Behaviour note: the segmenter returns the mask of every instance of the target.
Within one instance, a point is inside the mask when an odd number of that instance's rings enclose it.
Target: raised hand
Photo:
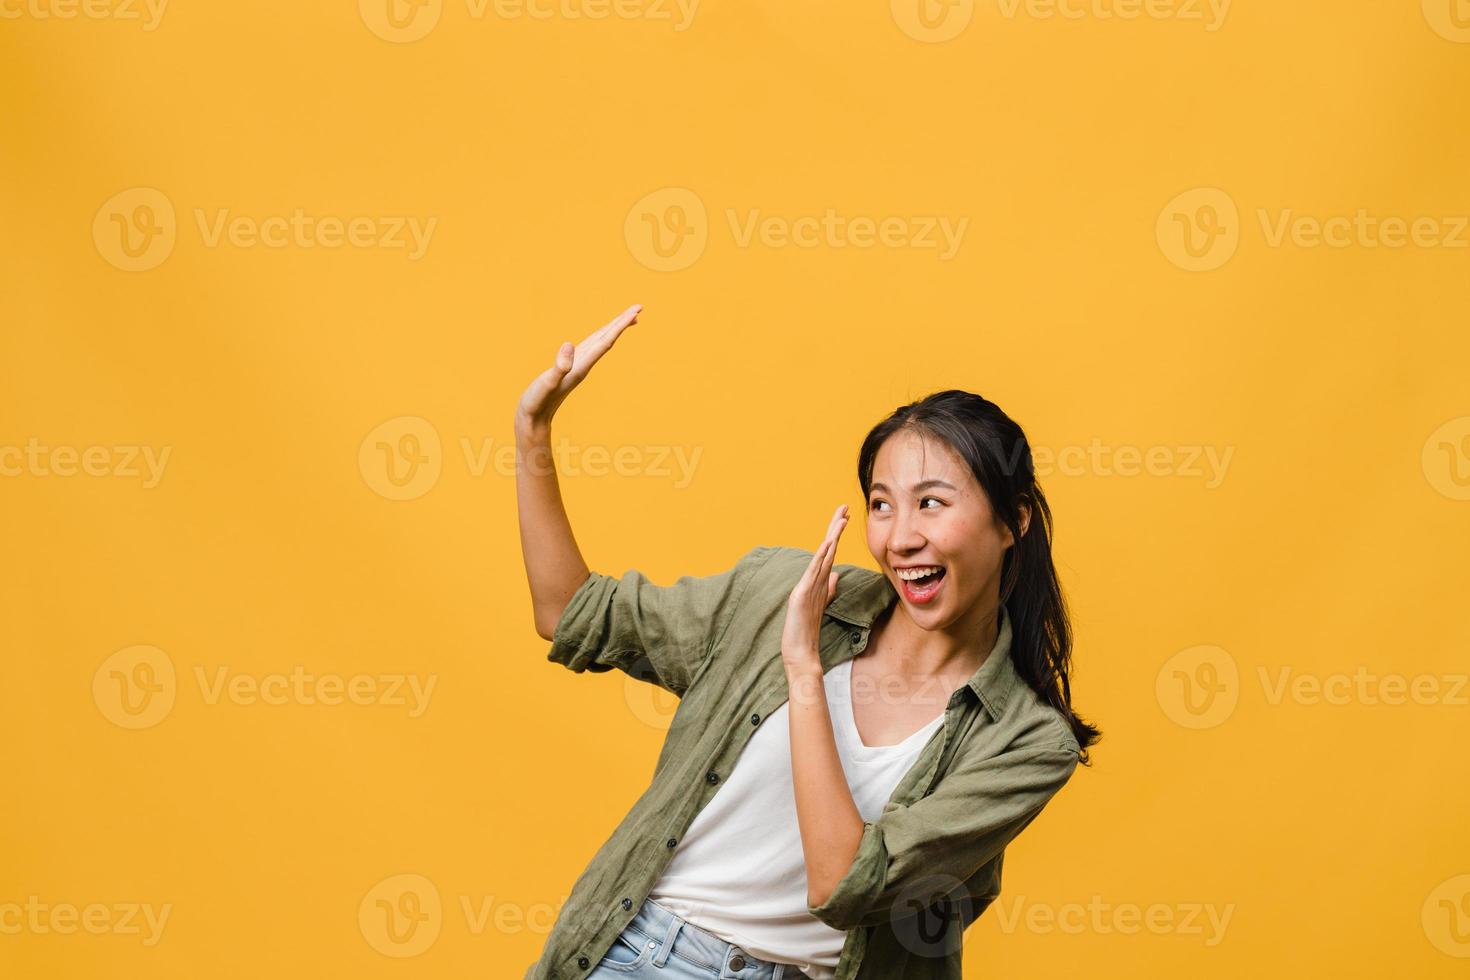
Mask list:
[[[838,542],[848,520],[848,506],[842,503],[837,509],[828,527],[825,538],[790,595],[782,637],[782,657],[787,669],[815,667],[820,672],[819,635],[823,611],[835,596],[838,576],[832,569]]]
[[[592,367],[613,345],[624,330],[635,322],[642,309],[641,304],[634,304],[576,345],[565,341],[558,350],[553,365],[535,378],[523,394],[517,407],[516,421],[517,427],[540,428],[548,426],[556,411],[571,392],[586,376]]]

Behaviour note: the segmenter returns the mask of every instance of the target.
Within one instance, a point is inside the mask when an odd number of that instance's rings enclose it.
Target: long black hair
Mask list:
[[[1011,656],[1018,673],[1039,696],[1064,716],[1080,746],[1079,763],[1090,764],[1087,748],[1101,738],[1100,730],[1084,721],[1072,710],[1070,684],[1072,636],[1066,604],[1052,559],[1052,516],[1044,494],[1036,481],[1030,446],[1021,427],[992,402],[967,390],[947,389],[899,408],[868,432],[858,456],[858,477],[865,501],[871,488],[873,465],[880,448],[892,434],[908,429],[943,440],[966,461],[997,515],[1011,531],[1015,543],[1005,551],[999,600],[1012,624]],[[1023,504],[1031,509],[1028,531],[1023,535],[1020,523]]]

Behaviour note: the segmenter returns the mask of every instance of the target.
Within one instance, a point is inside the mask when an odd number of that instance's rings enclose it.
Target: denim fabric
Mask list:
[[[760,959],[685,920],[651,899],[645,899],[641,907],[589,976],[587,980],[654,980],[799,980],[805,976],[797,967]]]

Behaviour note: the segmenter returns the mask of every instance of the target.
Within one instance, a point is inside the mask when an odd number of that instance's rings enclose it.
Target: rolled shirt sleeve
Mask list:
[[[555,629],[547,659],[577,672],[602,672],[617,668],[631,676],[683,696],[722,634],[756,571],[778,549],[760,546],[747,553],[729,570],[704,577],[682,576],[669,586],[658,586],[636,569],[617,577],[593,572],[571,597]]]
[[[1078,762],[1078,752],[1062,740],[1011,751],[965,765],[946,775],[932,793],[907,806],[894,806],[873,822],[866,822],[853,863],[825,902],[807,910],[832,928],[844,931],[913,915],[954,892],[997,855],[1039,814],[1049,800],[1069,779]]]

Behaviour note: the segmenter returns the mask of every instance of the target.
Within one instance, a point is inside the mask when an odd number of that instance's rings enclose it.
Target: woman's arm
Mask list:
[[[789,713],[794,794],[806,868],[808,905],[818,907],[825,904],[852,865],[863,837],[864,821],[854,801],[839,756],[825,694],[824,676],[819,661],[815,667],[786,667],[790,690]]]
[[[552,461],[549,426],[524,423],[518,417],[516,427],[518,512],[522,552],[530,589],[536,631],[542,638],[551,639],[557,622],[571,597],[590,572],[578,548],[562,501],[555,467]]]
[[[852,796],[842,765],[826,700],[824,673],[818,651],[818,635],[823,612],[834,596],[837,576],[832,571],[838,539],[847,522],[846,505],[840,506],[829,527],[828,534],[790,596],[782,640],[782,655],[789,685],[789,722],[795,803],[806,868],[809,906],[822,906],[851,867],[863,836],[864,822]]]
[[[550,428],[555,411],[626,328],[636,321],[642,305],[635,304],[574,347],[569,341],[560,346],[554,364],[535,379],[521,397],[515,416],[517,503],[522,552],[530,589],[536,633],[550,640],[568,602],[591,573],[578,548],[560,492],[551,445]]]

